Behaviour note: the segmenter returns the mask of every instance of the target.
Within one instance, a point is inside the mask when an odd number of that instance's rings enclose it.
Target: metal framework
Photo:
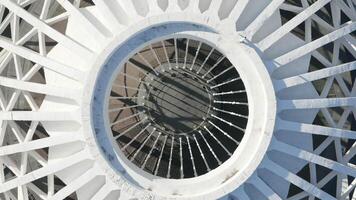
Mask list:
[[[124,151],[127,158],[132,161],[140,168],[144,169],[152,174],[168,178],[189,178],[205,174],[217,167],[230,157],[240,143],[247,125],[248,115],[248,107],[246,91],[242,82],[235,68],[222,54],[203,42],[185,38],[174,38],[148,45],[138,52],[124,64],[123,68],[116,78],[112,86],[111,95],[109,99],[109,115],[113,136],[118,143],[120,149]],[[170,52],[171,58],[164,52]],[[198,51],[197,46],[203,46]],[[212,53],[207,56],[207,51]]]
[[[356,200],[356,62],[356,21],[355,0],[98,0],[88,1],[72,0],[0,0],[0,199],[8,200],[51,199],[237,199],[276,199],[301,200],[305,199]]]

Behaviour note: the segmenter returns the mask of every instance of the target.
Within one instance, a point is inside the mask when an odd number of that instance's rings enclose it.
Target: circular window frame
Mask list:
[[[239,125],[232,123],[231,128],[233,126],[239,126],[240,129],[228,130],[223,131],[225,129],[222,125],[229,127],[231,122],[227,116],[231,117],[231,115],[224,116],[220,116],[217,111],[208,111],[212,109],[213,105],[208,105],[206,106],[208,110],[205,117],[209,115],[214,116],[210,120],[214,126],[210,127],[209,131],[203,134],[202,132],[203,128],[208,127],[209,123],[207,122],[203,123],[207,119],[202,119],[202,123],[198,126],[190,131],[181,133],[173,133],[157,125],[154,121],[150,121],[148,116],[150,111],[142,107],[141,105],[145,105],[149,102],[146,102],[149,94],[140,95],[140,92],[144,93],[143,88],[142,87],[140,91],[133,88],[138,87],[143,83],[137,83],[138,80],[142,80],[139,78],[131,85],[127,85],[129,89],[129,92],[137,91],[137,97],[130,101],[142,101],[140,102],[136,102],[139,108],[140,109],[131,108],[126,111],[133,113],[131,115],[126,113],[123,117],[121,117],[114,115],[107,114],[108,117],[105,120],[111,131],[110,139],[111,143],[115,146],[115,151],[120,156],[124,154],[126,159],[122,158],[123,162],[129,161],[135,165],[136,170],[144,170],[143,176],[146,172],[147,173],[156,177],[164,178],[169,179],[186,179],[195,178],[199,176],[202,176],[219,167],[223,163],[235,152],[239,145],[242,139],[247,125],[248,119],[244,119],[240,121]],[[185,155],[190,158],[192,163],[186,162],[182,165],[174,168],[179,171],[180,175],[173,177],[171,175],[172,169],[173,168],[169,167],[167,172],[169,175],[165,176],[153,174],[155,172],[150,172],[146,170],[138,163],[133,161],[129,154],[121,149],[124,145],[126,149],[128,143],[124,141],[118,142],[118,138],[125,136],[130,137],[129,135],[134,136],[131,132],[126,132],[126,130],[131,130],[131,126],[136,128],[140,126],[148,132],[148,137],[142,142],[147,142],[146,139],[151,139],[155,140],[161,137],[168,136],[170,139],[175,138],[176,144],[175,142],[174,149],[176,149],[180,146],[177,140],[190,143],[190,144],[184,147],[190,149],[190,155]],[[158,66],[154,67],[150,64],[148,65],[153,71],[147,71],[145,75],[141,70],[137,70],[137,73],[141,73],[152,82],[155,78],[159,79],[163,78],[162,74],[167,73],[164,77],[169,76],[169,72],[174,74],[182,72],[183,73],[191,73],[190,77],[198,77],[202,79],[208,75],[204,72],[211,73],[210,69],[218,68],[222,71],[229,67],[234,67],[228,72],[233,72],[234,76],[228,77],[236,80],[244,90],[245,88],[243,81],[238,78],[240,78],[237,70],[224,55],[224,54],[219,51],[216,46],[213,47],[203,41],[199,40],[194,36],[189,36],[189,38],[181,37],[181,34],[176,34],[175,37],[165,37],[160,40],[152,42],[148,42],[150,45],[145,46],[138,51],[134,53],[136,55],[144,49],[146,49],[153,44],[159,44],[165,41],[172,40],[170,41],[183,40],[181,39],[193,41],[196,43],[200,43],[199,46],[204,45],[209,48],[209,51],[216,51],[214,52],[220,56],[213,62],[216,62],[213,68],[207,68],[207,63],[203,69],[207,71],[202,71],[202,66],[196,63],[194,66],[187,67],[185,70],[185,66],[180,68],[176,66],[178,62],[174,60],[170,60],[171,63],[163,63],[163,65],[167,65],[165,69],[161,69],[162,65],[161,61]],[[196,168],[197,164],[197,160],[192,161],[192,152],[196,155],[203,153],[199,145],[199,152],[195,152],[191,145],[193,148],[194,142],[192,135],[198,135],[198,137],[204,137],[204,140],[199,142],[202,147],[205,143],[211,144],[205,148],[210,148],[210,153],[204,152],[211,155],[211,151],[214,152],[215,158],[217,162],[217,166],[208,165],[205,161],[206,168],[208,169],[199,171],[199,168]],[[112,75],[113,79],[110,80],[109,88],[112,88],[110,93],[119,95],[118,97],[126,99],[132,98],[124,93],[119,93],[124,86],[122,81],[116,82],[119,78],[125,77],[126,71],[131,71],[129,66],[127,66],[128,64],[133,65],[132,57],[129,57],[123,65],[124,66],[118,66],[119,70],[115,70],[115,71]],[[114,131],[114,127],[120,124],[116,124],[121,120],[124,125],[126,120],[133,120],[133,118],[130,118],[131,116],[140,119],[127,127],[127,129],[123,128],[124,129],[119,128]],[[236,102],[237,106],[238,107],[234,106],[235,109],[243,107],[242,109],[246,109],[248,114],[248,101],[246,92],[242,92],[242,97],[246,97],[246,101],[240,102]],[[115,109],[120,107],[115,107],[117,102],[110,101],[109,97],[106,96],[108,109],[111,108]],[[188,175],[184,174],[189,170],[184,169],[184,173],[182,170],[182,166],[186,167],[192,164],[192,173],[194,170],[194,174]],[[214,139],[218,141],[217,150],[211,143],[215,141],[209,141],[209,134],[213,134]],[[214,103],[214,100],[210,99],[209,98],[210,104],[219,104],[225,100],[222,97],[215,101],[220,102],[218,103]],[[181,162],[185,160],[184,153],[180,152],[180,161]],[[210,84],[207,78],[205,81],[199,80],[202,84]],[[221,63],[222,60],[225,60],[225,64],[221,66],[217,67],[217,64]],[[206,91],[207,94],[211,99],[213,95],[211,91],[210,92]],[[135,133],[139,133],[141,136],[145,134],[144,133],[140,129]],[[217,139],[218,135],[221,135],[224,134],[224,138]],[[223,145],[223,153],[217,151]],[[222,154],[228,154],[227,156],[228,158],[221,158]],[[151,91],[153,86],[147,85],[149,91]],[[236,114],[242,114],[238,111],[234,111],[230,108],[231,112],[237,112]],[[230,99],[225,101],[228,103],[234,100]],[[221,125],[216,125],[217,121],[223,124]],[[215,131],[210,128],[218,127]],[[130,80],[133,75],[128,74]],[[226,146],[228,142],[230,142],[230,147]],[[137,154],[136,150],[133,159]],[[137,67],[132,67],[133,71]],[[214,106],[219,110],[219,106]],[[236,96],[227,95],[230,97],[234,97]],[[119,113],[123,110],[121,107]],[[171,143],[168,148],[171,149]],[[200,73],[204,74],[200,77]],[[175,155],[176,159],[179,155]],[[140,57],[143,56],[141,52]],[[235,90],[232,88],[230,88],[230,90]],[[244,113],[247,117],[249,115]],[[144,62],[148,62],[146,59]],[[182,65],[186,63],[180,63]],[[213,77],[213,74],[209,75]],[[108,96],[115,98],[114,96]],[[225,139],[229,141],[225,142]],[[231,143],[234,143],[235,147]],[[154,144],[156,145],[157,140]],[[152,145],[150,148],[153,149]],[[225,80],[220,80],[223,82]],[[137,123],[139,125],[136,127]],[[129,143],[133,142],[131,140]],[[181,152],[182,147],[180,147]],[[145,160],[145,165],[147,160]],[[143,103],[144,100],[146,103]],[[149,127],[149,130],[146,128]],[[202,158],[205,159],[205,156]],[[127,69],[123,71],[123,69]],[[175,90],[179,90],[178,88]],[[197,151],[198,149],[194,149]],[[208,140],[209,142],[205,141]],[[173,104],[170,105],[173,106]]]
[[[176,22],[158,23],[155,25],[150,25],[145,29],[140,29],[136,27],[139,31],[123,43],[122,39],[116,38],[118,45],[110,44],[111,48],[115,52],[119,49],[125,46],[127,41],[136,37],[140,33],[155,29],[155,33],[149,35],[150,39],[145,42],[141,40],[136,40],[139,45],[124,57],[129,58],[137,50],[154,41],[154,38],[161,41],[164,37],[169,38],[173,35],[201,40],[218,49],[230,60],[233,65],[239,62],[234,53],[238,53],[240,58],[243,56],[253,67],[249,66],[256,77],[252,80],[248,74],[241,71],[246,71],[237,69],[240,74],[242,79],[246,86],[249,102],[253,102],[250,96],[257,96],[259,100],[266,100],[263,105],[255,106],[264,112],[260,112],[250,121],[259,122],[259,126],[251,126],[252,122],[248,123],[246,133],[256,131],[262,136],[257,139],[253,138],[259,148],[242,148],[248,142],[244,139],[231,158],[218,168],[204,175],[193,178],[178,180],[164,179],[160,177],[151,176],[142,176],[130,167],[130,163],[126,163],[120,160],[114,158],[121,158],[104,150],[106,149],[95,149],[95,144],[102,148],[108,145],[107,141],[103,140],[98,133],[99,128],[95,126],[94,122],[97,122],[98,116],[92,108],[96,108],[95,104],[98,99],[94,91],[98,90],[103,92],[106,88],[97,88],[98,74],[106,71],[103,63],[107,63],[108,55],[113,55],[111,51],[106,51],[99,58],[94,71],[98,73],[89,76],[88,85],[93,87],[86,89],[91,96],[84,94],[84,103],[89,110],[83,111],[84,121],[87,124],[86,129],[94,135],[94,139],[89,137],[87,140],[94,146],[90,150],[95,157],[106,161],[107,163],[102,165],[110,178],[119,185],[126,185],[130,188],[135,187],[134,191],[139,191],[155,195],[168,197],[201,196],[211,196],[218,197],[232,191],[244,182],[253,172],[257,168],[266,152],[272,136],[276,113],[276,101],[271,80],[265,65],[261,59],[255,48],[242,42],[243,38],[236,34],[232,35],[223,35],[220,33],[216,33],[196,22],[182,22],[178,19]],[[249,149],[248,156],[253,155],[253,159],[243,158],[250,160],[239,167],[232,160],[237,160],[232,157],[244,157],[240,149]],[[183,27],[192,27],[192,30],[176,30],[182,27],[176,26],[183,23]],[[168,35],[167,33],[167,26],[172,26]],[[125,62],[126,58],[121,60],[117,66]],[[204,30],[196,31],[197,26]],[[157,27],[166,27],[160,31]],[[247,82],[250,82],[252,87],[248,86]],[[259,80],[258,84],[255,80]]]

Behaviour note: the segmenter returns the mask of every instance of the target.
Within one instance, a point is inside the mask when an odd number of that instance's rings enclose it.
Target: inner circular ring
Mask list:
[[[185,38],[171,38],[150,44],[136,52],[123,66],[111,86],[111,92],[108,105],[108,110],[112,135],[117,144],[119,149],[129,161],[144,171],[153,175],[173,179],[180,179],[191,178],[203,175],[218,167],[230,158],[239,145],[244,135],[248,119],[248,103],[245,87],[236,69],[220,51],[201,41]]]

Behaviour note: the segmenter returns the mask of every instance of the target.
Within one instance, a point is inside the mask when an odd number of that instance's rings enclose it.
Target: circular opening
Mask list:
[[[152,175],[172,179],[181,179],[197,177],[207,173],[221,165],[230,158],[239,145],[244,135],[247,124],[249,111],[246,90],[237,70],[226,57],[218,50],[199,40],[186,38],[171,38],[150,44],[136,52],[122,67],[112,83],[110,96],[108,104],[108,117],[113,138],[116,142],[119,151],[135,166]]]

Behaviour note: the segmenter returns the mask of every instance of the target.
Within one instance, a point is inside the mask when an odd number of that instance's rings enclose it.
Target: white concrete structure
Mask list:
[[[356,74],[356,21],[355,0],[151,0],[71,0],[0,0],[0,199],[10,200],[47,199],[229,199],[291,199],[331,199],[356,200]]]

